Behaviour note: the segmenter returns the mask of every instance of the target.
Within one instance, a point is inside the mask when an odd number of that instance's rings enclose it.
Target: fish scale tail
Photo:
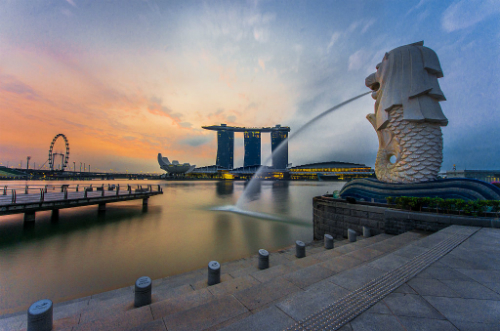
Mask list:
[[[377,177],[380,181],[395,183],[404,183],[423,182],[436,180],[439,171],[442,163],[442,148],[443,144],[441,128],[438,124],[423,122],[408,121],[403,119],[403,110],[401,106],[390,110],[390,120],[388,125],[385,129],[391,133],[395,144],[399,144],[399,154],[394,164],[389,161],[392,154],[383,148],[379,148],[377,156],[375,168]]]

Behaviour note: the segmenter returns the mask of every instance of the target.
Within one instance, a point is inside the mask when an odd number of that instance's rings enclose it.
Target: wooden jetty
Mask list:
[[[24,222],[35,222],[35,212],[42,211],[52,210],[52,216],[57,217],[60,209],[86,206],[91,205],[98,205],[98,211],[104,211],[106,203],[118,202],[130,200],[143,199],[143,205],[147,205],[149,197],[163,193],[162,189],[159,184],[154,190],[152,185],[143,188],[141,184],[134,188],[130,185],[120,188],[120,185],[108,185],[107,186],[87,187],[79,188],[79,184],[72,188],[68,185],[62,185],[57,188],[57,192],[50,192],[50,188],[55,191],[55,187],[47,185],[41,188],[35,188],[26,186],[24,190],[14,189],[9,190],[5,185],[0,194],[0,216],[13,214],[24,213]]]

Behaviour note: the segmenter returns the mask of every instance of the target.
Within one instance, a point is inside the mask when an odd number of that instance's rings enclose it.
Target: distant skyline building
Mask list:
[[[217,131],[217,135],[218,147],[217,152],[216,165],[223,167],[227,169],[232,169],[234,166],[234,131],[226,130],[222,129]],[[222,123],[221,127],[225,127],[226,125]]]
[[[245,149],[244,158],[244,167],[248,166],[257,165],[261,165],[261,131],[244,131],[244,151]]]
[[[287,140],[290,127],[278,125],[274,127],[232,127],[225,124],[210,126],[203,126],[202,129],[217,131],[218,143],[218,148],[217,152],[216,165],[229,169],[234,169],[234,132],[240,132],[244,133],[244,167],[257,165],[261,165],[261,137],[263,132],[267,132],[271,133],[271,146],[273,154],[272,160],[274,169],[285,169],[288,163],[288,144]],[[276,149],[283,141],[286,141],[284,146],[276,153],[274,153]]]
[[[272,159],[273,168],[278,169],[286,169],[288,162],[288,131],[272,131],[271,134]],[[276,150],[280,145],[282,142],[283,146],[278,150]]]

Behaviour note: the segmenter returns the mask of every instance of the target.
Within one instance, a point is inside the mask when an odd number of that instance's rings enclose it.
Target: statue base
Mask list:
[[[369,202],[387,203],[386,197],[398,197],[402,196],[421,197],[437,197],[445,199],[452,199],[475,200],[479,199],[486,200],[500,200],[500,188],[486,182],[474,179],[462,178],[444,179],[428,182],[405,184],[388,183],[382,182],[376,179],[368,178],[353,180],[347,183],[340,192],[341,199],[352,198]]]

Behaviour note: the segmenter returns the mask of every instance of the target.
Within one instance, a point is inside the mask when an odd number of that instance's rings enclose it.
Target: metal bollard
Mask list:
[[[151,277],[144,276],[139,278],[138,278],[135,284],[135,290],[134,307],[141,307],[145,305],[151,304],[152,282],[150,278]]]
[[[214,285],[220,283],[220,264],[216,261],[210,261],[208,265],[208,281],[207,283],[209,286]]]
[[[269,268],[269,253],[268,251],[264,249],[259,249],[258,267],[260,270]]]
[[[363,237],[368,238],[366,237],[371,237],[371,229],[367,227],[363,226]]]
[[[350,242],[355,242],[357,238],[357,234],[354,230],[350,229],[348,229],[348,238]]]
[[[297,240],[296,243],[296,257],[298,258],[302,258],[306,256],[305,248],[305,244],[301,241]]]
[[[325,249],[333,249],[334,247],[334,243],[333,236],[332,236],[329,234],[325,234],[324,237],[324,245]]]
[[[53,306],[52,301],[47,299],[43,299],[36,302],[31,305],[28,310],[28,318],[27,331],[46,331],[52,330],[53,324]]]

